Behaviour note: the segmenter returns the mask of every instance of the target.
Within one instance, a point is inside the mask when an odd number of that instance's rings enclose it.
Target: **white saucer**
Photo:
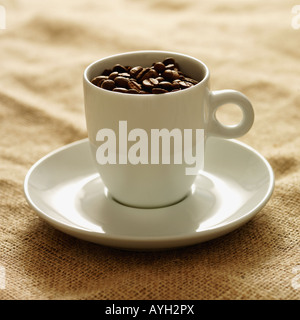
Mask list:
[[[268,202],[274,187],[274,176],[271,166],[258,152],[246,145],[237,141],[210,138],[207,143],[205,158],[205,171],[200,174],[192,188],[190,195],[180,202],[171,206],[157,209],[142,209],[127,207],[113,200],[108,193],[95,169],[89,148],[88,140],[86,139],[67,145],[53,152],[39,160],[27,173],[24,184],[25,195],[29,203],[39,216],[56,228],[75,237],[103,245],[132,250],[145,250],[164,249],[185,246],[195,244],[221,236],[241,226],[251,219]]]

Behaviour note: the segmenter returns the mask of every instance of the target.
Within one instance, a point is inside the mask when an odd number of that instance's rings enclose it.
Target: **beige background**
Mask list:
[[[9,0],[0,2],[5,7],[7,15],[7,29],[0,32],[0,266],[5,272],[5,288],[0,286],[0,299],[300,299],[300,280],[296,270],[300,263],[299,245],[300,179],[300,31],[292,28],[292,7],[298,3],[290,0],[261,2],[257,0],[233,1],[156,0],[68,1]],[[93,61],[105,56],[126,51],[158,49],[182,52],[203,60],[211,70],[212,89],[232,88],[244,92],[253,103],[256,115],[255,124],[249,133],[239,139],[256,149],[268,159],[276,175],[275,191],[269,203],[249,223],[224,237],[188,248],[155,253],[137,253],[116,250],[85,242],[59,232],[40,219],[27,204],[23,194],[23,181],[28,170],[37,160],[54,149],[87,136],[83,108],[82,75],[84,68]],[[235,114],[229,107],[222,117],[227,121]]]

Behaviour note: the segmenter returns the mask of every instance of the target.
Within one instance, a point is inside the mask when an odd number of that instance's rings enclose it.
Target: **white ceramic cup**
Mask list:
[[[246,96],[239,92],[232,90],[210,91],[209,86],[209,70],[204,63],[193,57],[173,52],[155,51],[138,51],[114,55],[98,60],[87,67],[84,73],[84,94],[86,121],[91,150],[98,171],[108,191],[114,199],[123,204],[135,207],[161,207],[173,204],[185,198],[189,193],[199,170],[204,168],[204,148],[202,148],[201,160],[192,164],[194,174],[186,174],[187,163],[183,160],[181,164],[175,163],[175,160],[169,164],[150,162],[151,147],[149,142],[148,149],[149,162],[134,164],[128,161],[124,165],[124,157],[128,156],[128,151],[138,140],[129,141],[124,133],[124,125],[125,123],[127,135],[134,129],[140,129],[150,137],[153,129],[166,129],[170,132],[175,128],[184,133],[186,129],[204,132],[204,142],[208,136],[215,136],[229,139],[243,136],[251,127],[254,120],[254,114],[252,106]],[[180,91],[162,94],[127,94],[105,90],[92,84],[91,80],[102,73],[104,69],[110,69],[116,64],[127,66],[138,66],[149,67],[154,62],[161,61],[168,57],[173,57],[179,65],[182,72],[190,77],[200,81],[197,85]],[[115,164],[110,163],[100,164],[97,158],[98,149],[108,138],[99,140],[99,132],[103,129],[108,129],[116,134],[117,141],[115,151],[112,157],[117,160]],[[222,105],[228,103],[236,104],[242,111],[242,121],[236,125],[228,126],[220,123],[216,117],[216,111]],[[195,136],[191,147],[194,155],[196,151],[196,140]],[[173,160],[175,147],[171,147],[169,157]],[[120,148],[121,142],[128,144]],[[120,122],[123,126],[121,133]]]

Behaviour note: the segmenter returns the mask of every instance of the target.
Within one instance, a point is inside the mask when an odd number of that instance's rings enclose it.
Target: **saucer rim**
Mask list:
[[[224,221],[211,227],[201,231],[189,234],[154,236],[146,236],[112,235],[108,233],[101,233],[84,228],[73,224],[58,220],[51,215],[42,210],[35,204],[30,195],[29,188],[29,181],[32,174],[37,167],[43,162],[54,155],[80,144],[88,143],[88,138],[86,138],[69,143],[50,152],[41,158],[32,165],[25,176],[23,187],[24,194],[27,201],[30,206],[38,215],[42,219],[46,221],[57,229],[74,237],[80,238],[79,234],[83,236],[81,239],[95,243],[109,246],[122,248],[147,249],[146,247],[153,248],[151,244],[156,244],[164,242],[167,245],[160,245],[154,248],[168,248],[185,246],[190,244],[194,244],[207,241],[221,236],[233,231],[246,223],[250,220],[267,204],[273,193],[275,185],[275,178],[273,170],[271,166],[264,156],[263,156],[256,150],[250,146],[242,142],[235,139],[224,139],[212,137],[214,139],[228,141],[238,145],[243,148],[248,150],[256,155],[264,164],[268,172],[269,186],[264,196],[258,204],[244,214],[228,222]],[[118,243],[125,240],[128,245],[124,246],[110,244],[114,242]],[[88,236],[91,238],[96,238],[103,241],[99,242],[94,239],[86,240]],[[188,244],[176,244],[177,241],[185,242]],[[137,208],[140,210],[150,210],[148,209]],[[198,239],[200,237],[206,240]],[[104,243],[108,241],[109,243]]]

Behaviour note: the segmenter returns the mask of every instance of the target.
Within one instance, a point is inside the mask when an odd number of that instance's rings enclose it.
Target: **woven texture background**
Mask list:
[[[228,1],[160,0],[68,1],[9,0],[0,2],[6,9],[6,30],[0,30],[0,275],[0,299],[300,299],[299,265],[300,165],[300,29],[292,28],[292,21],[297,22],[292,11],[295,1]],[[253,103],[256,116],[254,125],[250,132],[240,139],[263,154],[273,167],[276,178],[275,191],[270,201],[250,222],[226,236],[194,246],[163,252],[141,253],[117,250],[79,240],[56,230],[40,219],[28,205],[23,194],[23,184],[26,173],[35,162],[52,150],[87,136],[84,117],[82,83],[82,74],[85,67],[93,61],[111,54],[143,49],[157,49],[182,52],[203,60],[210,67],[212,89],[232,88],[244,92]],[[230,109],[223,116],[229,119],[235,115]]]

